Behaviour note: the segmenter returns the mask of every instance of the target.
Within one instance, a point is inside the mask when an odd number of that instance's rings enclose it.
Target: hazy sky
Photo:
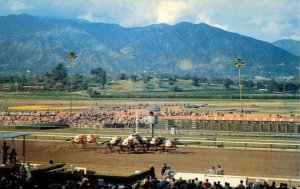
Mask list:
[[[36,16],[51,17],[55,17],[67,19],[72,18],[79,18],[88,20],[92,22],[96,22],[115,23],[127,27],[145,26],[160,23],[166,23],[172,25],[184,21],[195,23],[199,23],[203,22],[216,27],[258,39],[271,42],[281,39],[293,39],[300,40],[300,29],[299,25],[300,9],[300,0],[0,0],[0,16],[15,14],[27,13]]]

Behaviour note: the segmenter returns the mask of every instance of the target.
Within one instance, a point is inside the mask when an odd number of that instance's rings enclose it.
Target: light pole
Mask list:
[[[28,94],[30,89],[29,83],[31,76],[31,71],[29,70],[27,70],[28,76],[27,84],[28,88],[28,92],[27,90]]]
[[[151,129],[151,135],[153,139],[154,136],[154,132],[155,120],[155,116],[153,112],[151,110],[149,113],[148,121],[150,125]]]
[[[73,62],[76,60],[77,56],[74,52],[70,52],[68,55],[68,57],[67,57],[70,64],[70,71],[72,71],[73,66]],[[73,99],[72,86],[72,76],[69,77],[71,77],[70,84],[70,92],[71,96],[70,99],[70,110],[69,119],[69,123],[71,123],[72,117],[72,99],[73,101],[72,97]]]
[[[136,125],[135,130],[135,134],[138,134],[138,116],[136,111],[136,115],[134,116],[136,116],[135,123]]]
[[[243,114],[243,110],[242,99],[242,87],[240,79],[240,72],[241,66],[242,68],[245,64],[243,59],[239,58],[237,59],[236,59],[234,63],[235,65],[238,69],[238,82],[239,86],[240,98],[240,108],[241,114]]]
[[[149,110],[148,122],[149,124],[150,125],[152,138],[154,137],[155,133],[154,133],[155,131],[154,130],[155,124],[158,124],[158,116],[154,114],[154,112],[158,112],[160,111],[160,107],[156,106],[151,106],[153,107],[148,107],[147,110]]]
[[[18,84],[19,83],[15,82],[16,89],[16,93],[18,93]]]

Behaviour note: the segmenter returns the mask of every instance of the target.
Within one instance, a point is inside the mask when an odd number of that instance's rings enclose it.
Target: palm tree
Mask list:
[[[238,80],[240,92],[240,109],[241,113],[243,113],[242,102],[242,88],[240,80],[240,72],[241,66],[242,68],[245,64],[243,59],[239,58],[238,58],[236,59],[235,59],[234,63],[237,68],[238,68]]]
[[[70,52],[68,55],[68,61],[71,63],[75,61],[77,57],[77,56],[74,52]]]
[[[76,59],[77,57],[76,53],[72,52],[70,52],[67,57],[71,67],[70,71],[71,69],[72,71],[73,63]],[[71,122],[72,114],[72,97],[73,99],[72,90],[72,77],[71,75],[70,88],[71,97],[70,104],[70,109],[69,122]]]

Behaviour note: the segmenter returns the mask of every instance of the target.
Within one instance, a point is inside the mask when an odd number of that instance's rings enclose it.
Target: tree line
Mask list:
[[[157,73],[152,75],[143,73],[142,74],[122,73],[112,75],[108,75],[105,70],[99,67],[90,70],[89,74],[71,74],[63,63],[59,63],[51,70],[43,74],[31,74],[25,73],[21,75],[11,74],[0,74],[1,90],[14,91],[21,91],[33,87],[44,90],[65,91],[79,91],[86,90],[90,93],[97,88],[104,91],[107,85],[120,80],[129,80],[133,82],[143,82],[145,85],[153,79],[157,80],[159,84],[163,81],[169,85],[171,91],[180,91],[176,85],[176,84],[179,79],[184,80],[191,80],[191,85],[195,87],[199,86],[202,84],[219,84],[224,86],[224,89],[229,89],[233,86],[239,86],[238,80],[233,78],[210,78],[203,76],[188,75],[188,74],[180,76],[179,75],[161,74]],[[293,77],[277,80],[270,78],[258,78],[246,80],[241,78],[240,85],[245,89],[251,89],[260,90],[264,92],[285,92],[298,93],[300,84],[299,76],[293,76]]]

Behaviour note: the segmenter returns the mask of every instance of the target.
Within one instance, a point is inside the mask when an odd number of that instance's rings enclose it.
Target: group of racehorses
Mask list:
[[[71,147],[76,148],[76,144],[80,144],[82,148],[87,148],[89,142],[90,143],[94,143],[98,145],[102,144],[103,146],[104,144],[104,151],[105,153],[110,152],[114,152],[115,148],[119,153],[124,152],[128,153],[131,152],[150,152],[148,151],[166,152],[166,149],[177,149],[177,139],[171,138],[167,139],[163,137],[157,137],[159,136],[151,137],[142,136],[138,134],[130,134],[129,136],[125,137],[116,136],[111,138],[112,139],[100,143],[96,140],[100,138],[99,137],[95,135],[78,135],[72,138],[67,140],[70,144]]]
[[[88,143],[94,143],[98,145],[99,145],[99,142],[96,140],[100,138],[96,135],[88,134],[90,135],[77,135],[74,137],[70,139],[65,140],[68,142],[70,142],[70,147],[75,148],[76,148],[76,144],[82,145],[81,146],[81,148],[86,148],[88,147]]]

